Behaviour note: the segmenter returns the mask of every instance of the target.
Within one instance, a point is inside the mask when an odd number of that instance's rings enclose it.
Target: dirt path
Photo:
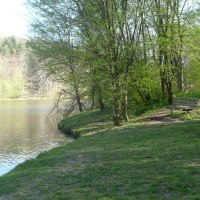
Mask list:
[[[154,124],[169,123],[182,123],[186,121],[181,119],[175,118],[171,118],[169,115],[169,111],[167,110],[161,110],[155,113],[150,114],[149,116],[141,120],[140,122],[143,122],[147,124]]]

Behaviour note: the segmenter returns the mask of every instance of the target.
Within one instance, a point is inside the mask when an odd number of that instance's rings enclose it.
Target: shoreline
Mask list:
[[[191,122],[175,124],[158,125],[145,125],[141,123],[141,126],[132,125],[128,127],[114,128],[101,129],[102,123],[106,126],[105,116],[99,112],[90,112],[90,117],[88,113],[83,113],[64,119],[62,122],[66,128],[71,126],[75,131],[79,131],[83,136],[71,143],[57,147],[45,152],[40,153],[35,159],[28,160],[18,166],[7,174],[0,177],[0,199],[11,199],[22,200],[28,199],[32,200],[37,199],[110,199],[162,199],[167,195],[173,197],[172,199],[185,199],[187,194],[187,199],[196,199],[200,193],[198,176],[194,176],[198,171],[198,164],[197,160],[200,155],[198,152],[198,141],[200,124]],[[90,130],[95,129],[97,134],[87,135]],[[94,127],[99,121],[99,130]],[[188,138],[191,140],[188,145]],[[191,183],[186,185],[187,182]]]
[[[53,98],[40,98],[35,97],[31,98],[20,98],[12,99],[8,98],[4,99],[5,98],[1,99],[0,97],[0,101],[20,101],[33,100],[56,100]]]
[[[30,159],[34,153],[34,155],[47,150],[63,142],[65,143],[69,141],[67,137],[63,134],[58,131],[54,118],[47,118],[52,108],[53,103],[52,99],[46,98],[32,98],[26,99],[20,99],[0,100],[1,109],[0,112],[1,119],[0,123],[1,127],[1,132],[0,136],[1,140],[0,165],[0,176],[4,175],[8,173],[14,168],[25,161]],[[13,148],[20,150],[9,150]],[[50,140],[50,143],[45,142]],[[41,140],[44,143],[40,143]],[[34,127],[38,126],[38,128]]]

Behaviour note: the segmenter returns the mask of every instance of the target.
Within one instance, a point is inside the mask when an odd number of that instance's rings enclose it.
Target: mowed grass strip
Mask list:
[[[200,199],[200,126],[199,122],[188,122],[180,124],[168,125],[141,126],[103,131],[94,135],[88,136],[84,136],[67,145],[57,148],[41,154],[37,158],[25,162],[6,175],[0,177],[0,199],[14,199],[18,200],[41,199],[61,199],[119,199],[143,200],[148,199],[157,200],[164,199],[185,200]]]

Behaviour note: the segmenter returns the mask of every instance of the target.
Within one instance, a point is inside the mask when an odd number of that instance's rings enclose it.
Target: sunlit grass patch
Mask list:
[[[179,111],[177,112],[176,110],[171,116],[171,117],[176,118],[178,118],[186,120],[200,120],[200,109],[196,109],[198,110],[194,110],[188,113]]]

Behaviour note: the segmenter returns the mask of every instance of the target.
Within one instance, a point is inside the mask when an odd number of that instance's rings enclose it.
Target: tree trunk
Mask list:
[[[173,93],[172,86],[172,82],[169,80],[167,83],[167,93],[168,97],[167,100],[168,98],[168,103],[171,104],[173,103]]]
[[[79,112],[83,112],[83,107],[81,101],[80,95],[79,92],[78,87],[75,83],[74,86],[74,88],[76,96],[76,100],[79,110]]]
[[[123,98],[123,101],[122,110],[123,108],[122,112],[124,121],[127,122],[129,121],[128,114],[128,98],[127,91],[126,91]]]
[[[96,87],[92,86],[92,99],[91,110],[93,110],[94,104],[94,100],[95,88]]]
[[[79,112],[83,112],[83,107],[80,99],[80,95],[78,94],[76,94],[76,100],[78,105],[79,111]]]
[[[115,126],[120,126],[121,125],[120,110],[120,104],[118,99],[116,98],[114,98],[113,107],[113,122]]]
[[[177,70],[177,86],[179,91],[182,92],[184,88],[184,79],[183,68],[179,66],[179,68]]]
[[[161,76],[161,80],[160,78],[161,83],[162,97],[163,101],[166,97],[166,83],[165,78],[162,77],[162,74]]]
[[[114,88],[113,91],[113,122],[115,126],[120,126],[121,124],[121,110],[120,97],[120,93],[119,95],[120,91],[119,84],[117,83],[113,83]]]
[[[101,110],[105,110],[105,106],[103,100],[102,89],[100,85],[98,85],[98,101],[100,109]]]

